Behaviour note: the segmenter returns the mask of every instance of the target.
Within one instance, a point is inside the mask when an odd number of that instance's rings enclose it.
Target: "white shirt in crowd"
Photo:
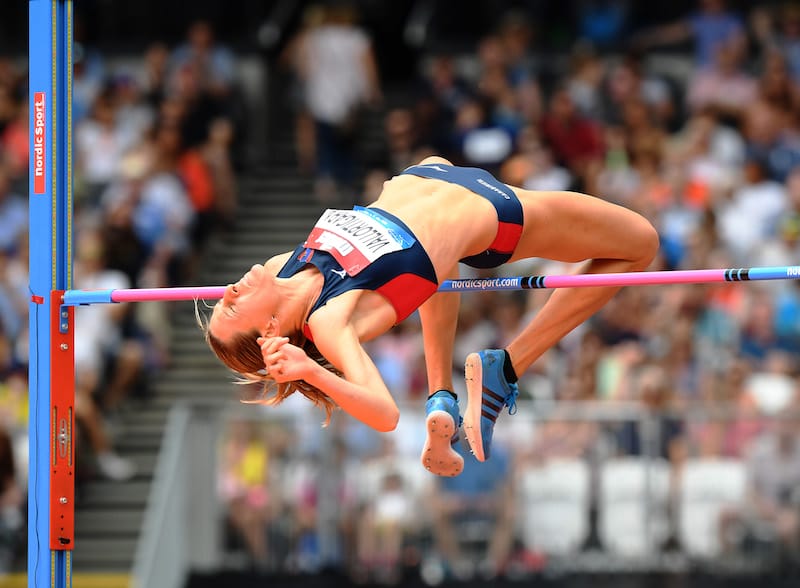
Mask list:
[[[82,307],[75,314],[75,327],[74,348],[76,367],[78,371],[84,370],[97,372],[101,367],[105,351],[109,351],[119,344],[121,337],[120,327],[111,316],[116,305],[104,304],[95,304]],[[129,288],[131,284],[125,274],[116,270],[103,270],[92,274],[80,276],[76,275],[75,288],[87,290],[103,290]]]
[[[320,27],[309,34],[306,42],[304,60],[307,73],[306,86],[307,106],[315,119],[332,124],[338,124],[344,122],[354,108],[365,101],[369,87],[366,69],[362,66],[370,47],[370,42],[367,36],[357,28],[334,25],[327,25]]]

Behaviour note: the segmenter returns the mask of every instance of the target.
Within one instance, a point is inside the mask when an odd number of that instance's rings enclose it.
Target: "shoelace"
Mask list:
[[[518,387],[515,385],[509,385],[510,393],[505,399],[505,403],[508,408],[508,415],[514,415],[517,411],[516,401],[519,393]]]

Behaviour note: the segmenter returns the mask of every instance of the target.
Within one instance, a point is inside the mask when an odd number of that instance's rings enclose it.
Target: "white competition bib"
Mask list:
[[[352,210],[343,210],[329,209],[325,210],[302,246],[312,249],[329,252],[350,276],[354,276],[383,255],[411,247],[416,240],[407,231],[390,220],[375,212],[363,207],[356,207]]]

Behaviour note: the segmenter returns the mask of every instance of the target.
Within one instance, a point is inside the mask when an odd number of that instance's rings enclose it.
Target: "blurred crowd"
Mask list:
[[[142,58],[110,58],[83,41],[80,22],[75,30],[73,98],[74,224],[73,289],[98,289],[171,286],[191,281],[210,236],[229,228],[236,210],[237,175],[241,168],[241,152],[236,146],[241,134],[242,104],[234,54],[215,39],[211,22],[196,21],[188,27],[184,41],[172,47],[158,41],[143,49]],[[27,64],[7,58],[0,60],[0,456],[0,571],[24,545],[25,494],[27,482],[28,358],[28,162],[29,158]],[[129,480],[137,474],[135,462],[118,454],[115,441],[125,412],[147,397],[149,380],[169,363],[169,304],[93,305],[76,313],[75,341],[78,496],[81,482],[88,479]]]
[[[292,398],[278,411],[281,424],[234,420],[220,446],[219,497],[225,507],[228,550],[239,550],[262,569],[307,573],[338,566],[358,580],[398,583],[408,569],[420,570],[426,581],[534,573],[556,560],[597,549],[626,558],[678,554],[718,561],[763,555],[772,566],[797,562],[800,549],[800,285],[794,280],[737,284],[681,285],[623,289],[609,304],[540,359],[522,378],[519,414],[500,416],[490,461],[479,465],[459,443],[467,465],[461,477],[434,479],[417,461],[425,435],[422,410],[427,392],[419,322],[413,316],[368,349],[404,411],[397,432],[380,436],[349,419],[336,417],[328,430],[307,402]],[[298,172],[313,177],[316,201],[324,206],[371,202],[390,176],[431,153],[488,170],[507,183],[533,190],[579,190],[635,209],[657,226],[663,246],[652,270],[795,265],[800,241],[800,4],[771,2],[738,13],[721,0],[702,0],[681,20],[637,31],[629,19],[633,0],[578,2],[569,53],[541,52],[544,25],[518,1],[519,9],[500,14],[494,27],[468,52],[426,51],[419,57],[417,78],[399,91],[383,87],[371,36],[350,5],[311,5],[276,62],[292,75],[286,93],[293,108]],[[177,47],[153,42],[134,60],[108,58],[76,34],[74,95],[75,289],[169,286],[192,281],[210,236],[231,227],[237,207],[237,178],[242,168],[242,107],[234,53],[215,38],[212,24],[198,20]],[[28,278],[27,239],[28,98],[25,65],[4,58],[0,62],[0,571],[24,544],[27,443]],[[76,313],[78,476],[123,481],[136,476],[135,464],[119,454],[115,438],[119,420],[169,362],[169,304],[93,306]],[[452,370],[464,408],[463,362],[470,351],[504,345],[546,301],[548,291],[463,294]],[[574,272],[572,265],[537,258],[502,268],[507,276]],[[384,112],[381,145],[360,149],[369,112]]]
[[[310,426],[298,433],[300,446],[263,439],[230,441],[240,456],[223,471],[231,528],[258,562],[291,569],[329,564],[313,530],[318,497],[305,475],[331,476],[322,457],[332,434],[346,450],[338,467],[338,562],[358,578],[398,582],[405,566],[416,565],[431,579],[540,569],[549,556],[567,556],[592,548],[634,557],[678,552],[693,558],[773,557],[772,567],[800,560],[800,285],[787,281],[629,288],[545,355],[520,380],[522,406],[516,416],[501,415],[491,461],[479,465],[468,455],[464,474],[452,480],[426,478],[416,460],[424,437],[421,408],[427,394],[419,324],[413,317],[370,345],[370,353],[405,412],[397,432],[382,441],[348,420],[320,441]],[[570,54],[545,60],[537,49],[543,25],[523,9],[506,13],[470,53],[430,51],[420,57],[418,79],[383,104],[383,90],[372,86],[369,35],[356,21],[309,8],[302,32],[282,57],[293,67],[299,168],[317,179],[321,204],[332,202],[326,184],[347,185],[357,164],[360,203],[373,201],[385,180],[429,154],[441,154],[458,164],[487,168],[507,183],[533,190],[577,190],[624,205],[645,215],[658,229],[663,246],[651,270],[795,265],[800,245],[800,3],[764,3],[742,14],[720,0],[698,0],[693,11],[678,21],[635,31],[625,19],[631,2],[583,2]],[[463,362],[469,351],[502,346],[541,308],[549,293],[538,292],[462,294],[453,370],[463,405]],[[344,137],[358,136],[358,117],[342,116],[322,123],[309,90],[315,75],[335,78],[341,72],[343,114],[378,106],[386,108],[383,149],[337,151],[352,158],[341,176],[329,164],[330,125]],[[507,275],[572,273],[572,265],[537,258],[500,269]],[[309,72],[301,47],[327,47],[327,71]],[[244,475],[250,447],[260,447],[255,479]],[[260,513],[254,532],[239,507]],[[281,465],[289,452],[288,467],[302,469],[288,477]],[[258,492],[234,486],[255,480]]]

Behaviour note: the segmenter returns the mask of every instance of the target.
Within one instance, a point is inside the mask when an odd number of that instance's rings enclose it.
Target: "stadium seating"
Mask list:
[[[670,466],[666,460],[650,460],[643,458],[629,457],[615,459],[605,463],[600,470],[598,504],[598,533],[604,548],[616,555],[626,557],[645,557],[657,553],[669,534],[668,510],[670,489]]]
[[[747,479],[744,463],[739,460],[729,459],[694,459],[687,461],[682,469],[679,487],[678,537],[687,555],[696,559],[709,559],[719,555],[723,549],[720,540],[720,518],[725,509],[736,507],[746,499]]]
[[[540,466],[522,466],[518,483],[518,534],[527,549],[554,555],[566,555],[579,551],[589,535],[590,474],[588,465],[581,460],[554,460]]]

